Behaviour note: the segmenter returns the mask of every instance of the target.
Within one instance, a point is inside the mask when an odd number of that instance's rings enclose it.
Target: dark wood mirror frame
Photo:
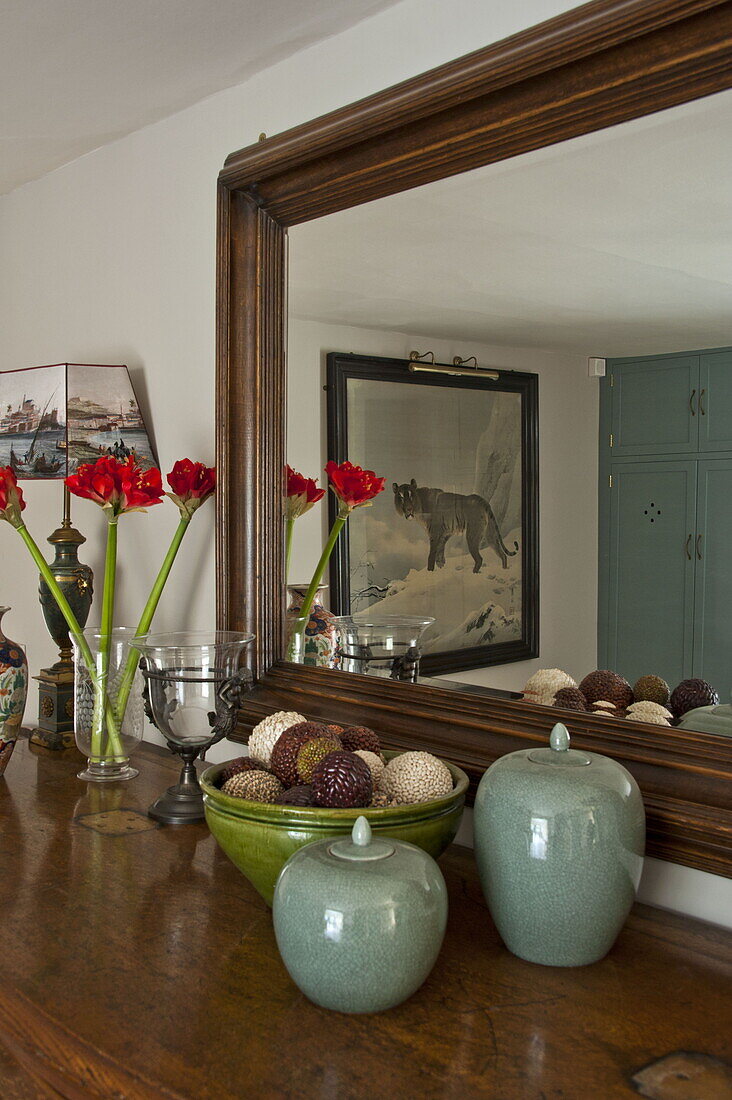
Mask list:
[[[217,517],[217,616],[220,627],[253,630],[257,637],[253,666],[258,683],[242,711],[236,736],[245,742],[252,725],[276,708],[295,709],[306,714],[373,725],[392,748],[419,748],[445,755],[468,771],[474,783],[498,755],[544,741],[553,722],[567,719],[576,745],[614,756],[634,774],[643,791],[648,817],[648,854],[732,877],[732,743],[723,737],[587,716],[482,695],[299,667],[280,660],[284,605],[282,494],[281,478],[285,457],[287,227],[732,87],[732,0],[599,0],[228,157],[218,184],[217,445],[220,484]]]

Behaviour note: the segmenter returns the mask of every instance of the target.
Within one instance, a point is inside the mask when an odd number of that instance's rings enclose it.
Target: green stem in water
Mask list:
[[[191,515],[182,515],[179,523],[142,613],[135,632],[138,637],[148,632],[164,588],[181,544],[191,519]],[[116,712],[121,726],[134,679],[140,659],[140,652],[131,649],[127,659],[117,699]]]
[[[287,583],[289,576],[292,549],[294,525],[295,520],[294,516],[288,516],[285,522],[285,546],[286,550],[285,557],[285,582]]]
[[[100,634],[100,662],[99,691],[95,693],[95,701],[92,732],[91,753],[93,757],[100,758],[103,754],[104,717],[108,695],[108,678],[114,616],[117,551],[118,516],[114,515],[109,519],[107,527],[107,540]],[[113,755],[122,755],[115,721],[114,727],[107,726],[107,740],[113,743]]]
[[[307,622],[316,592],[319,586],[336,542],[345,523],[351,511],[345,505],[341,505],[339,513],[335,520],[305,596],[300,612],[300,618]]]

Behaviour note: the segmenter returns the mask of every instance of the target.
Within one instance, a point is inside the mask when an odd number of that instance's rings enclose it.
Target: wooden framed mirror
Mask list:
[[[285,449],[287,230],[292,226],[724,90],[732,85],[732,1],[724,0],[598,0],[506,40],[230,156],[219,176],[217,381],[219,492],[217,531],[217,614],[220,627],[252,630],[257,637],[254,667],[258,685],[242,710],[238,736],[244,741],[251,726],[272,709],[296,709],[306,714],[373,725],[392,748],[423,748],[446,756],[468,771],[474,783],[495,757],[545,739],[553,722],[569,718],[567,712],[473,692],[395,682],[291,665],[280,659],[284,608],[282,485]],[[731,744],[722,736],[573,713],[568,723],[577,744],[615,757],[635,775],[643,791],[648,817],[648,854],[732,877]]]

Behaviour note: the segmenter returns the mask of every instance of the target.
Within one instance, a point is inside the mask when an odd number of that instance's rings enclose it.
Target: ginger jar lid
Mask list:
[[[584,752],[570,748],[570,736],[566,726],[558,722],[553,728],[550,735],[549,748],[539,748],[528,752],[528,760],[533,763],[558,767],[582,767],[592,764],[592,758]]]
[[[396,849],[395,843],[387,839],[379,837],[374,838],[371,827],[366,817],[362,815],[357,818],[350,837],[332,842],[328,847],[329,854],[339,860],[354,862],[372,862],[385,859],[393,855]]]

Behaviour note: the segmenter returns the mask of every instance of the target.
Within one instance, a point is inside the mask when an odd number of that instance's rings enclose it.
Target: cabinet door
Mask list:
[[[632,684],[641,674],[656,673],[673,685],[691,673],[693,645],[694,570],[693,556],[696,503],[696,460],[659,460],[639,462],[617,462],[612,464],[612,486],[609,492],[607,615],[605,627],[607,665],[627,678]]]
[[[698,434],[699,356],[693,355],[659,359],[637,360],[610,365],[612,405],[611,427],[613,446],[610,455],[612,459],[626,455],[642,455],[697,452]]]
[[[727,458],[700,460],[699,465],[698,516],[694,550],[696,565],[696,613],[695,617],[693,675],[709,681],[719,693],[721,702],[729,702],[732,686],[732,523],[732,457]]]
[[[698,418],[700,451],[709,451],[732,450],[732,349],[711,353],[705,353],[700,356],[700,384]]]

